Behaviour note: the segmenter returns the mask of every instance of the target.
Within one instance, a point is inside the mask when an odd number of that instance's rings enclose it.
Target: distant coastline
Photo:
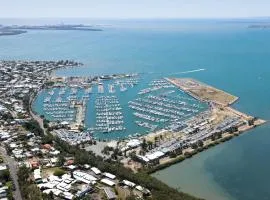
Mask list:
[[[68,24],[66,25],[42,25],[38,26],[22,25],[18,26],[20,25],[4,26],[0,25],[0,36],[17,35],[27,33],[27,31],[32,30],[59,30],[63,31],[67,30],[86,31],[103,31],[103,30],[99,28],[95,28],[92,26],[91,26],[80,24],[72,25]]]
[[[254,25],[249,25],[248,28],[253,29],[270,29],[270,24],[252,24]]]
[[[21,30],[17,30],[5,29],[1,29],[0,27],[0,36],[6,36],[13,35],[17,35],[25,33],[27,33],[27,31]]]

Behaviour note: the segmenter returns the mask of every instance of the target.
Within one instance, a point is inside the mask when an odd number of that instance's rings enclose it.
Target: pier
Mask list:
[[[83,127],[84,127],[85,112],[86,108],[86,103],[84,100],[81,102],[77,102],[75,103],[76,113],[75,118],[75,122],[71,124],[71,129],[79,129]]]
[[[142,163],[145,167],[152,166],[148,168],[148,174],[165,168],[189,158],[198,153],[216,145],[229,140],[236,136],[265,123],[266,121],[241,112],[229,106],[239,98],[226,92],[192,79],[184,78],[166,78],[166,80],[173,84],[196,100],[207,102],[210,108],[205,111],[199,112],[178,124],[178,128],[165,129],[161,132],[155,131],[143,137],[144,141],[157,144],[154,147],[150,146],[144,156],[137,153],[138,162]],[[198,109],[195,103],[193,108],[186,108],[187,105],[183,102],[170,99],[161,95],[158,96],[152,95],[145,96],[147,97],[130,102],[131,107],[138,112],[143,112],[143,115],[135,114],[141,118],[151,122],[156,121],[160,114],[167,119],[172,120],[172,125],[176,122],[180,122],[180,113],[186,110]],[[135,121],[138,125],[150,128],[149,122]],[[153,118],[144,113],[157,112],[153,115],[157,118]],[[139,147],[135,150],[138,152],[143,149]],[[177,118],[175,121],[171,119]],[[156,111],[163,111],[159,113]]]
[[[188,78],[166,78],[166,80],[167,80],[184,91],[186,92],[193,97],[201,101],[211,102],[224,106],[228,106],[232,104],[238,100],[238,97],[237,97],[226,92],[208,85],[204,83],[202,83],[196,80]]]

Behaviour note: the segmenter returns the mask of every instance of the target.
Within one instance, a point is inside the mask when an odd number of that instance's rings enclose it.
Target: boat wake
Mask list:
[[[178,72],[170,74],[168,75],[172,75],[183,74],[194,73],[195,72],[204,71],[207,69],[202,68],[200,69],[199,69],[187,71]]]

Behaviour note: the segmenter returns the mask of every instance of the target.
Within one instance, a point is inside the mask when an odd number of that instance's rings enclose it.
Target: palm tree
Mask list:
[[[198,144],[199,147],[203,147],[204,144],[202,140],[200,140],[199,139]]]
[[[141,145],[141,146],[143,150],[147,150],[148,145],[145,139],[143,139],[143,141]]]
[[[159,137],[155,136],[154,141],[155,139],[154,145],[155,143],[155,147],[157,147],[157,144],[159,140]]]
[[[148,141],[147,143],[149,151],[150,150],[153,148],[153,142],[152,141]]]

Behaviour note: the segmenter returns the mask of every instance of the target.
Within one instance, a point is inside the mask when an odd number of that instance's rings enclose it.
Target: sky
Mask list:
[[[261,17],[270,16],[270,0],[0,0],[0,18],[80,18],[160,18],[234,18]]]

